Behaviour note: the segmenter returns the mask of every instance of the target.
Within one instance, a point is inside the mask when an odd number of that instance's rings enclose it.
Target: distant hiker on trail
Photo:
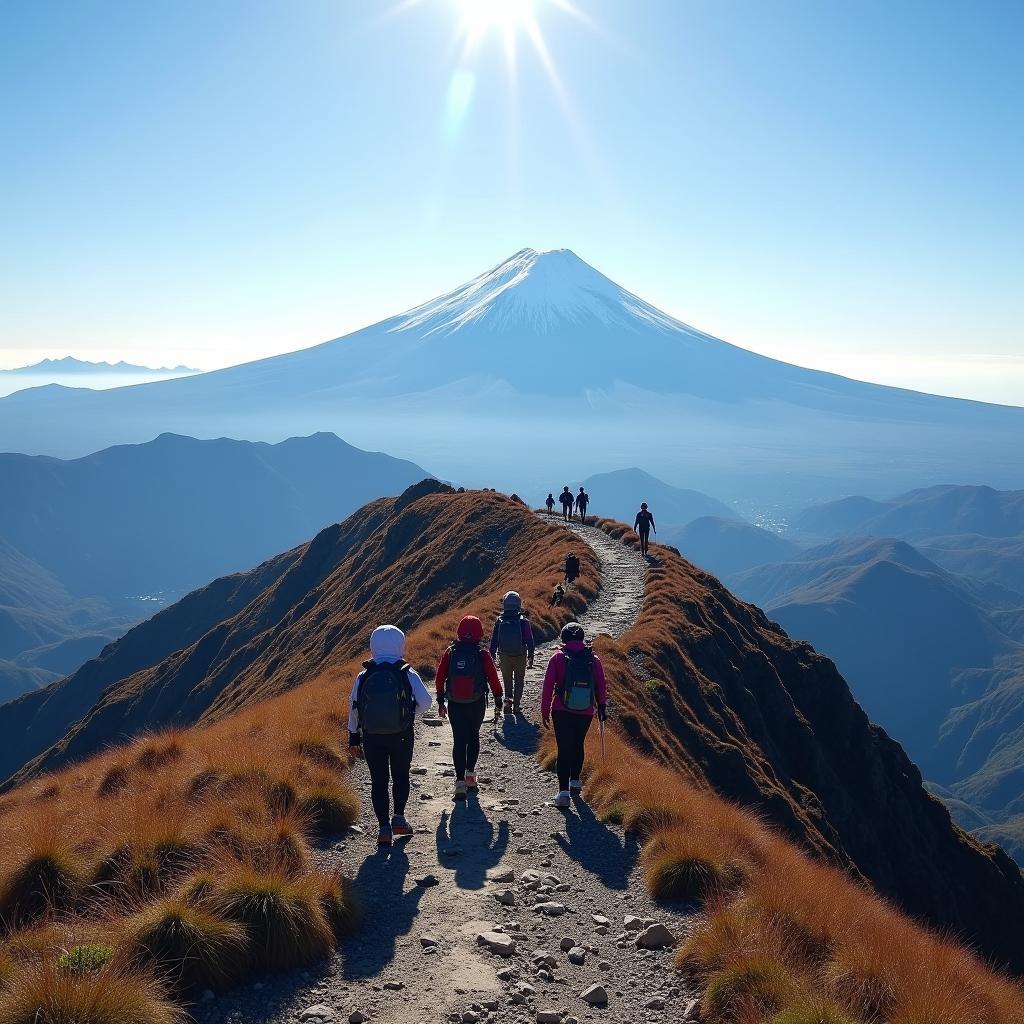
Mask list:
[[[585,753],[585,740],[596,710],[601,723],[606,719],[606,682],[601,661],[585,641],[584,629],[578,622],[565,625],[561,632],[562,647],[550,658],[544,678],[541,707],[544,728],[550,728],[553,721],[557,750],[557,770],[559,790],[554,800],[555,807],[568,808],[571,793],[579,794]]]
[[[589,501],[589,496],[581,485],[578,494],[575,499],[575,508],[579,515],[581,522],[585,523],[586,512]]]
[[[570,553],[565,560],[564,573],[565,571],[565,580],[568,585],[572,585],[580,574],[580,565],[579,560],[575,553]]]
[[[531,624],[522,610],[520,595],[513,590],[504,595],[502,612],[495,621],[490,642],[490,654],[497,657],[504,685],[504,714],[521,715],[521,701],[524,687],[526,670],[533,667],[535,646]]]
[[[545,504],[548,514],[551,515],[555,504],[555,500],[552,493],[549,491]]]
[[[653,514],[648,510],[648,506],[646,502],[642,502],[634,523],[634,529],[638,534],[640,538],[642,555],[648,555],[650,531],[653,527],[656,536],[657,532]]]
[[[573,517],[574,497],[571,492],[568,485],[565,485],[559,497],[559,501],[562,506],[563,520],[567,522],[571,522]]]
[[[565,589],[561,582],[555,585],[550,602],[551,606],[560,606],[563,602],[565,594]]]
[[[433,701],[420,676],[403,659],[405,635],[397,626],[382,625],[373,630],[370,637],[371,660],[366,662],[353,687],[349,723],[349,758],[351,763],[361,754],[365,757],[371,778],[371,803],[379,824],[378,846],[391,846],[394,837],[412,836],[413,830],[404,814],[410,791],[410,770],[413,752],[415,714],[428,711]],[[395,815],[389,819],[389,774]]]
[[[453,799],[465,801],[468,789],[478,789],[475,769],[480,750],[480,729],[484,719],[489,688],[494,698],[496,719],[500,718],[502,690],[494,662],[489,652],[481,648],[483,628],[480,618],[466,615],[459,623],[456,640],[442,655],[436,671],[436,691],[440,717],[448,719],[452,729],[453,743],[453,763],[456,775]]]

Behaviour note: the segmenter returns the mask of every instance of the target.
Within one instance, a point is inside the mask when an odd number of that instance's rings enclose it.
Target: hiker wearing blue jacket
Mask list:
[[[490,653],[498,662],[504,685],[504,714],[520,715],[526,670],[533,667],[535,644],[531,625],[527,617],[523,614],[520,595],[513,590],[504,595],[502,612],[495,621],[490,644]]]
[[[349,719],[349,758],[352,763],[360,756],[365,757],[371,778],[371,803],[379,824],[378,846],[391,846],[394,837],[413,836],[413,830],[404,814],[410,791],[410,771],[413,753],[415,716],[430,709],[433,699],[417,672],[403,660],[405,634],[395,625],[380,625],[370,635],[371,659],[365,663],[353,686]],[[390,819],[389,782],[395,814]]]

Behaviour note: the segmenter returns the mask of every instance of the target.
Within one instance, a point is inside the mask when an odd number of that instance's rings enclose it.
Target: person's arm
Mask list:
[[[633,526],[634,532],[639,532],[640,518],[639,512],[635,518]]]
[[[495,619],[492,631],[492,635],[489,647],[489,652],[492,658],[496,656],[498,648],[500,625],[500,616]]]
[[[445,696],[445,688],[448,676],[450,657],[450,648],[446,648],[441,657],[438,664],[435,677],[435,685],[436,697],[439,707],[444,706]]]
[[[551,657],[546,668],[542,691],[541,708],[542,719],[546,729],[550,726],[550,717],[555,687],[560,680],[560,669],[564,662],[564,656],[557,652]]]
[[[503,689],[493,657],[487,651],[482,651],[481,654],[485,675],[495,702],[496,708],[500,711],[501,704],[503,697]]]
[[[594,672],[595,694],[597,705],[597,710],[600,720],[604,721],[606,716],[607,694],[607,685],[602,663],[599,657],[595,653],[593,657],[594,663]]]
[[[533,664],[535,651],[535,642],[530,621],[524,616],[522,619],[522,633],[528,656],[528,666],[532,668]]]
[[[430,693],[419,674],[413,668],[409,668],[407,673],[418,713],[422,714],[429,710],[433,703],[433,699]]]
[[[652,513],[650,516],[650,523],[653,530],[656,535],[657,533],[654,517]]]
[[[362,677],[360,674],[356,680],[352,689],[350,701],[350,710],[348,720],[349,742],[349,761],[351,765],[362,752],[362,741],[357,704],[358,695]]]

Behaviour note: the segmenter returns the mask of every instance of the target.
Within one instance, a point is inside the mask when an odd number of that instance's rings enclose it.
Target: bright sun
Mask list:
[[[461,16],[460,30],[464,33],[470,45],[478,41],[485,35],[492,31],[498,31],[508,38],[520,31],[530,32],[535,25],[534,12],[534,0],[458,0]]]

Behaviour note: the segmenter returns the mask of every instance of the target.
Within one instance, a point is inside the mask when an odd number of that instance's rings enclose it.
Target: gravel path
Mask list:
[[[434,716],[419,725],[409,817],[418,833],[404,844],[378,853],[375,821],[364,812],[363,826],[320,852],[325,861],[358,868],[355,883],[366,912],[361,928],[322,966],[275,976],[202,1002],[194,1010],[200,1024],[227,1022],[370,1021],[385,1024],[425,1024],[443,1021],[496,1024],[587,1021],[632,1022],[684,1021],[692,996],[671,966],[671,950],[639,948],[634,939],[645,926],[662,922],[676,937],[686,929],[686,912],[652,905],[637,874],[635,842],[618,828],[601,823],[581,799],[565,812],[550,806],[555,778],[537,767],[540,681],[553,644],[539,649],[524,697],[528,715],[503,724],[496,732],[486,723],[479,766],[480,796],[454,804],[448,727]],[[641,607],[647,562],[640,555],[593,527],[569,526],[597,551],[602,569],[600,593],[583,620],[589,636],[604,632],[616,637],[630,627]],[[581,995],[592,985],[604,986],[607,1004],[591,1005]],[[369,791],[364,765],[355,768],[353,780]]]

